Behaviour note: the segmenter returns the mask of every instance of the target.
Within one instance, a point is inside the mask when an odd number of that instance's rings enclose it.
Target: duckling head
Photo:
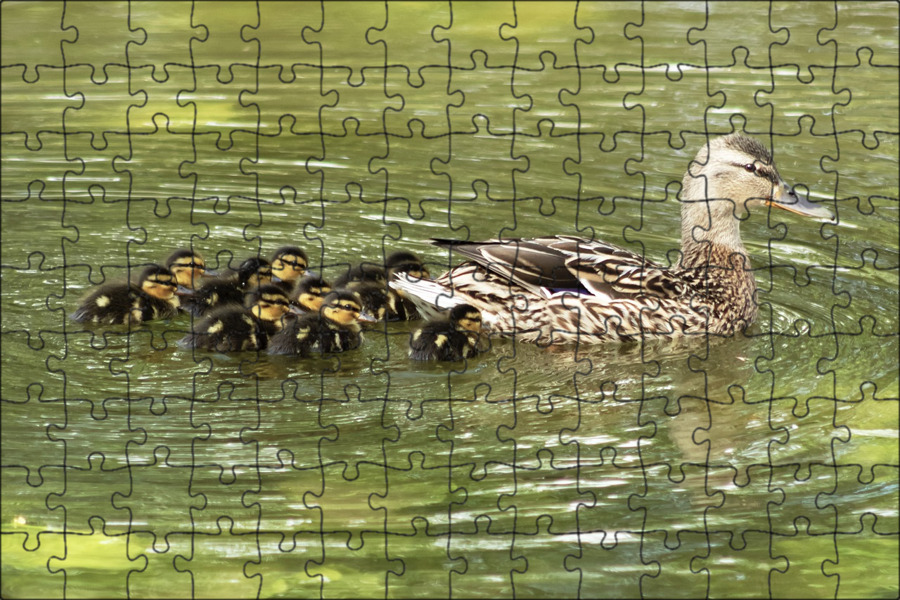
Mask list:
[[[387,257],[385,264],[388,280],[392,279],[394,273],[405,273],[414,278],[421,279],[430,279],[430,274],[424,263],[416,254],[406,251],[396,251]]]
[[[241,287],[247,289],[265,285],[272,283],[273,279],[272,265],[266,259],[258,257],[251,257],[242,262],[237,271],[238,275],[238,280]]]
[[[261,321],[277,321],[290,311],[290,300],[288,296],[281,287],[274,285],[267,284],[259,287],[248,294],[245,300],[252,313]]]
[[[300,280],[295,291],[296,298],[296,302],[310,312],[318,312],[321,308],[323,304],[325,296],[332,291],[331,287],[326,281],[319,277],[313,276],[307,276]]]
[[[167,268],[157,265],[153,265],[143,270],[139,278],[139,285],[142,291],[156,298],[167,301],[172,299],[175,295],[178,284],[175,275]]]
[[[320,312],[323,317],[328,320],[343,326],[358,326],[358,321],[363,320],[371,320],[365,317],[362,312],[362,302],[358,294],[349,290],[338,290],[330,293],[324,298],[324,302]]]
[[[273,275],[280,280],[292,282],[297,280],[304,276],[308,267],[309,260],[306,254],[301,248],[294,246],[283,246],[275,251],[271,260],[272,269]]]
[[[829,210],[800,197],[781,177],[768,150],[758,140],[738,133],[712,139],[699,150],[684,176],[682,187],[682,249],[686,255],[694,246],[711,243],[722,245],[742,254],[746,254],[740,238],[739,224],[747,215],[749,209],[755,205],[773,206],[806,216],[832,220],[833,216]]]
[[[480,333],[482,329],[482,316],[479,310],[470,304],[461,304],[452,308],[449,315],[449,319],[453,327],[460,331],[467,331],[476,333]]]
[[[200,278],[206,274],[206,270],[205,261],[201,255],[191,250],[184,249],[175,252],[167,258],[165,265],[174,275],[177,281],[178,285],[188,289],[194,289],[199,282]]]

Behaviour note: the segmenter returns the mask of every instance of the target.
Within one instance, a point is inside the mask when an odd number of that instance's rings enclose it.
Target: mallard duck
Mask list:
[[[458,304],[451,309],[447,317],[429,320],[411,336],[409,356],[415,360],[457,361],[476,355],[482,351],[481,344],[482,317],[480,311],[470,304]]]
[[[216,309],[234,305],[243,306],[245,293],[259,286],[271,284],[273,276],[271,264],[265,259],[253,257],[243,261],[237,270],[229,270],[217,277],[207,280],[191,293],[186,295],[182,299],[182,309],[196,316],[206,316]]]
[[[269,284],[260,287],[248,293],[246,307],[231,305],[217,309],[195,326],[193,332],[181,339],[179,345],[186,348],[200,348],[220,352],[259,350],[265,349],[270,337],[282,327],[282,318],[290,311],[290,299],[279,286]]]
[[[526,239],[493,240],[484,242],[433,240],[433,244],[450,249],[469,259],[433,281],[396,276],[391,284],[406,293],[426,315],[465,302],[479,308],[489,329],[520,340],[546,344],[571,342],[594,343],[610,340],[631,341],[646,338],[708,333],[727,336],[748,326],[757,315],[756,284],[738,228],[749,207],[757,203],[780,208],[802,215],[833,221],[830,211],[797,195],[782,179],[768,150],[756,140],[738,133],[713,139],[699,150],[684,176],[681,197],[681,261],[669,269],[627,250],[607,243],[563,235]]]
[[[359,320],[371,320],[363,312],[361,300],[357,293],[347,290],[337,290],[326,295],[320,312],[307,314],[286,320],[283,329],[271,338],[268,348],[269,354],[296,355],[306,357],[313,353],[335,353],[358,348],[362,342],[363,336]]]
[[[91,322],[105,324],[136,324],[151,320],[172,318],[178,314],[179,300],[175,293],[178,285],[172,272],[163,266],[155,265],[145,268],[140,274],[137,284],[125,283],[112,283],[103,285],[89,294],[71,317],[75,322]]]
[[[294,246],[283,246],[274,251],[271,262],[273,277],[273,281],[277,283],[282,283],[285,288],[290,292],[295,284],[307,271],[309,261],[307,255],[301,248]]]
[[[201,284],[201,279],[215,274],[211,272],[207,272],[205,261],[200,254],[188,249],[183,249],[174,252],[165,260],[165,265],[174,275],[178,284],[187,290],[193,290]]]
[[[332,291],[332,286],[319,276],[307,275],[298,282],[294,291],[291,297],[294,304],[302,311],[315,313],[319,311],[324,301],[325,296]]]

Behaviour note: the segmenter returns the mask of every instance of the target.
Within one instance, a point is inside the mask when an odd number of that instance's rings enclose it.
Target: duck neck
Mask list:
[[[749,257],[740,237],[739,226],[739,220],[730,217],[727,221],[710,224],[700,225],[696,223],[687,226],[683,223],[681,246],[682,252],[682,267],[697,267],[707,265],[730,267],[734,260],[743,261],[749,269]]]
[[[735,214],[737,206],[736,202],[730,199],[732,195],[714,185],[716,177],[696,177],[686,174],[684,179],[681,212],[681,234],[682,266],[687,267],[696,267],[706,265],[715,265],[725,267],[732,266],[732,257],[737,260],[742,260],[749,266],[747,252],[741,240],[740,221]]]

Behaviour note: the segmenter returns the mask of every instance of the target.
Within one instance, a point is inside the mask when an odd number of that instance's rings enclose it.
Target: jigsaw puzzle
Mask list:
[[[2,596],[11,597],[894,597],[900,593],[898,302],[900,10],[896,2],[445,2],[2,2]]]

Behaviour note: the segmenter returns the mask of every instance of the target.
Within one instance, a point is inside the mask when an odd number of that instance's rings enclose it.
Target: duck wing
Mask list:
[[[660,298],[676,298],[682,296],[689,287],[689,283],[678,272],[665,268],[626,249],[604,242],[569,236],[560,235],[528,239],[491,240],[480,242],[470,242],[439,239],[432,240],[433,244],[451,249],[495,274],[507,279],[514,284],[543,295],[568,292],[575,292],[613,299],[640,296],[652,296]]]
[[[439,239],[431,239],[432,244],[442,247],[448,248],[493,273],[509,280],[511,284],[520,286],[540,295],[542,287],[552,290],[578,290],[585,291],[578,278],[567,266],[566,261],[571,257],[571,248],[577,246],[576,238],[566,238],[562,236],[554,236],[542,238],[502,240],[498,239],[474,242]]]
[[[566,265],[585,287],[596,295],[608,295],[613,298],[620,297],[653,296],[658,298],[673,299],[681,297],[689,288],[690,284],[681,273],[661,266],[630,251],[611,244],[596,241],[582,243],[579,247],[579,254],[570,256],[566,261]]]

